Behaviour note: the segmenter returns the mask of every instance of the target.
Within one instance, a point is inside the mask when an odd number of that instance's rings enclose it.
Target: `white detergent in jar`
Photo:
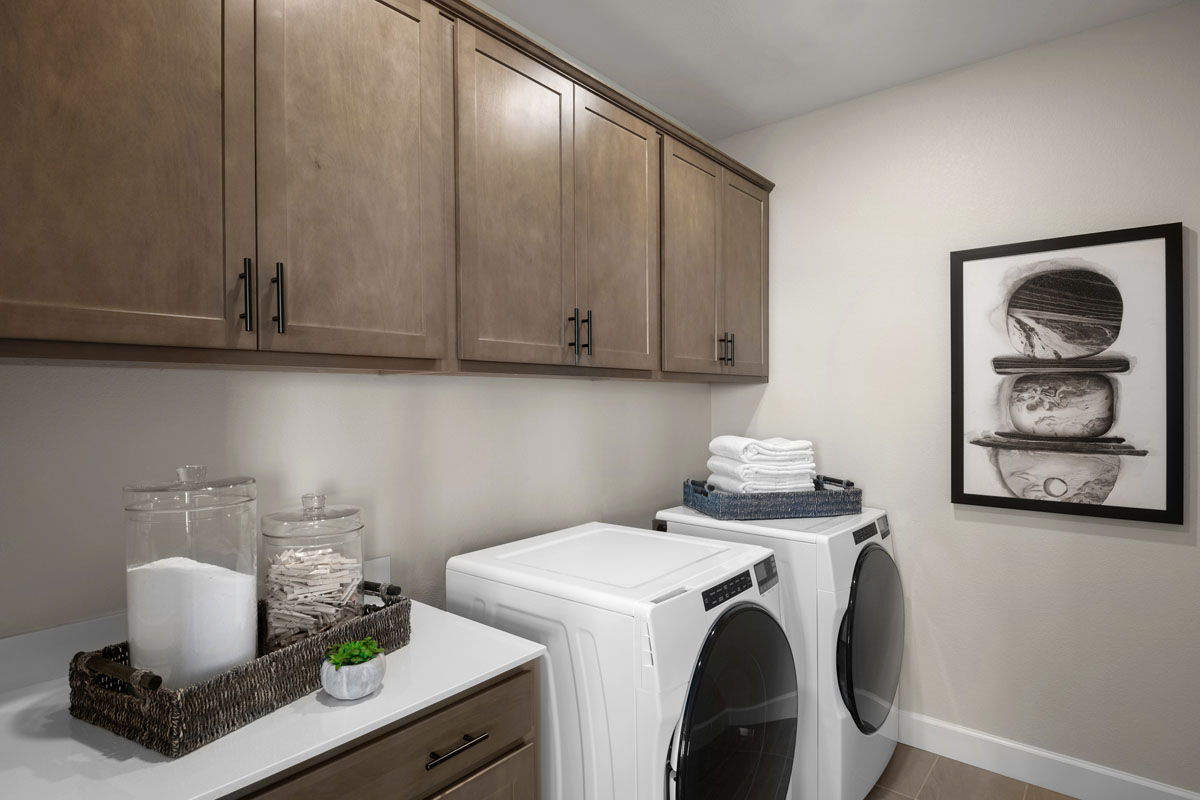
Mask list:
[[[257,567],[256,482],[249,476],[210,479],[204,466],[193,465],[177,468],[177,481],[134,484],[123,489],[126,524],[127,603],[131,666],[159,674],[168,688],[179,689],[255,659],[257,639]]]
[[[210,678],[232,667],[252,660],[256,653],[257,618],[256,577],[212,564],[196,561],[186,557],[169,557],[127,569],[127,594],[131,664],[161,675],[166,687],[176,689]]]

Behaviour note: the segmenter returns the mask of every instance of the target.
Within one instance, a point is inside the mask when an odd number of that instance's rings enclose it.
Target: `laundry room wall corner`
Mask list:
[[[869,504],[888,510],[909,607],[900,707],[907,713],[1146,780],[1193,793],[1200,791],[1200,761],[1195,758],[1194,721],[1200,717],[1200,548],[1197,541],[1197,318],[1200,314],[1196,232],[1200,228],[1200,157],[1195,144],[1200,117],[1200,2],[1189,2],[1026,49],[735,136],[719,145],[778,183],[771,199],[771,380],[766,387],[713,387],[712,432],[811,438],[821,472],[855,479]],[[953,250],[1178,221],[1185,226],[1186,524],[1173,526],[950,504],[949,253]]]

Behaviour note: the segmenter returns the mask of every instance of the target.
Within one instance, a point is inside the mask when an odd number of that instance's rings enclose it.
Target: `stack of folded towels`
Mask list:
[[[777,437],[763,440],[726,435],[716,437],[710,444],[711,457],[706,464],[712,473],[707,482],[719,490],[735,493],[781,492],[813,490],[816,471],[812,442],[805,440],[791,440]]]

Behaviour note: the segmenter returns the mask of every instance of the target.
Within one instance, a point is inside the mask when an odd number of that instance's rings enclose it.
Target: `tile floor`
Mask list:
[[[899,744],[891,761],[866,800],[1075,800],[1066,796],[922,750]]]

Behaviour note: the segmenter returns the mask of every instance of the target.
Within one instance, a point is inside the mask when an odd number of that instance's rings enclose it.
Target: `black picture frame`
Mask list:
[[[1184,521],[1184,433],[1183,224],[1167,224],[1069,236],[951,252],[951,356],[952,394],[951,433],[951,503],[1181,525]],[[973,262],[1009,256],[1029,256],[1032,263],[1040,253],[1158,239],[1164,241],[1162,310],[1166,337],[1162,343],[1165,365],[1162,405],[1166,432],[1165,446],[1153,455],[1165,459],[1165,507],[1138,507],[1134,505],[1109,505],[1104,502],[1073,502],[1017,496],[1008,478],[997,466],[1009,495],[969,492],[964,486],[964,460],[969,446],[981,440],[967,441],[972,434],[964,429],[964,270],[970,270]],[[996,435],[1035,438],[1024,433],[1000,433],[989,438],[999,448],[1008,448]],[[1034,450],[1036,443],[1012,448]],[[1073,439],[1094,446],[1091,439]],[[1131,445],[1119,444],[1105,446],[1126,447]],[[1121,302],[1121,292],[1117,291],[1117,302]],[[1006,325],[1011,317],[1006,310]],[[1118,436],[1109,440],[1123,442]]]

